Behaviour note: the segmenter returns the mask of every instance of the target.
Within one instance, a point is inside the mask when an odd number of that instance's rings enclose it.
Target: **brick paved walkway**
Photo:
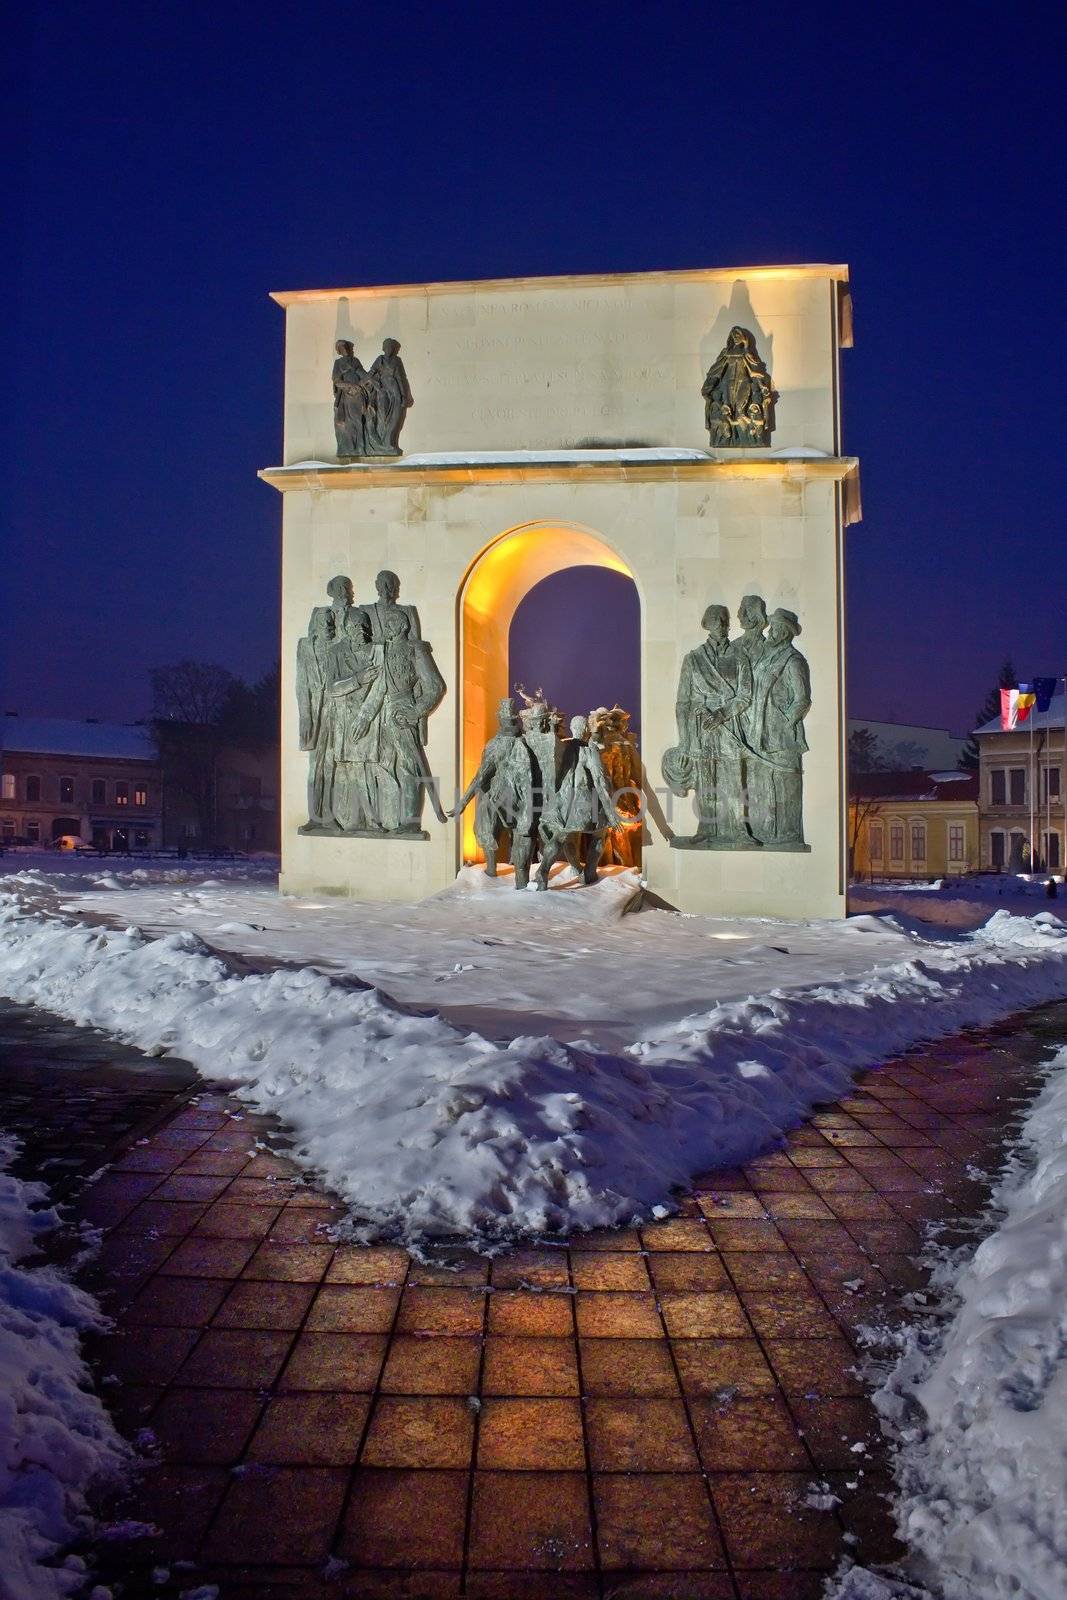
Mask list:
[[[89,1190],[83,1212],[108,1230],[96,1275],[119,1326],[93,1353],[124,1427],[156,1436],[159,1456],[115,1513],[156,1522],[159,1538],[100,1549],[101,1576],[124,1581],[123,1593],[168,1595],[214,1581],[223,1600],[323,1596],[609,1597],[613,1600],[809,1600],[846,1548],[869,1563],[895,1555],[882,1493],[888,1481],[874,1415],[855,1370],[858,1327],[901,1314],[901,1297],[921,1284],[912,1260],[927,1218],[964,1223],[985,1197],[975,1168],[991,1168],[1050,1043],[1067,1033],[1067,1006],[1028,1021],[933,1048],[863,1076],[854,1093],[792,1135],[784,1151],[698,1182],[680,1217],[636,1231],[606,1232],[488,1260],[466,1257],[426,1268],[398,1249],[334,1245],[328,1231],[338,1215],[328,1196],[299,1184],[285,1159],[250,1148],[271,1130],[222,1098],[203,1096]],[[841,1503],[830,1512],[806,1504],[813,1484],[828,1485]],[[170,1580],[152,1585],[152,1566],[169,1566]]]

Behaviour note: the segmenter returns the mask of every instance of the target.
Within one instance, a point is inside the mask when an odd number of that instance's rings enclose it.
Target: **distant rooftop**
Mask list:
[[[145,726],[98,721],[36,717],[8,714],[0,717],[0,748],[21,753],[109,757],[123,759],[157,760],[156,750],[149,730]]]
[[[979,774],[954,771],[928,771],[924,769],[915,769],[910,771],[859,773],[850,778],[850,791],[853,798],[890,801],[931,800],[946,802],[977,801],[979,789]]]

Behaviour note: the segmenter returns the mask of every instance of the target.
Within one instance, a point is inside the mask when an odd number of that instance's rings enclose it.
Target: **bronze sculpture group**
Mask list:
[[[731,329],[725,346],[707,373],[702,389],[705,405],[705,422],[712,447],[763,447],[770,445],[774,422],[774,405],[778,398],[765,365],[758,353],[753,334],[746,328],[737,325]]]
[[[446,689],[428,643],[423,641],[417,609],[399,603],[399,578],[385,570],[376,579],[377,600],[355,605],[352,581],[342,574],[326,585],[330,604],[313,609],[307,635],[298,642],[296,680],[301,748],[309,752],[308,821],[300,831],[375,837],[422,835],[421,814],[427,789],[437,815],[444,820],[425,755],[426,719],[442,699]]]
[[[793,643],[802,630],[794,612],[780,608],[768,616],[764,600],[756,594],[743,597],[737,613],[742,635],[729,640],[730,613],[726,605],[710,604],[701,620],[708,639],[684,657],[676,700],[678,744],[665,752],[661,769],[668,786],[676,795],[696,794],[698,825],[695,836],[671,840],[676,848],[807,850],[803,835],[802,758],[808,748],[803,723],[812,705],[809,666]]]
[[[337,339],[335,346],[336,357],[332,371],[335,432],[338,460],[348,461],[374,457],[397,457],[401,454],[398,442],[407,411],[414,403],[404,366],[399,354],[400,346],[396,339],[387,338],[368,372],[356,355],[352,341]]]
[[[534,888],[547,890],[552,867],[563,857],[586,884],[596,883],[599,866],[612,860],[634,865],[633,833],[639,828],[640,770],[634,742],[628,731],[628,715],[617,706],[570,719],[570,738],[561,737],[562,715],[539,695],[528,697],[521,712],[510,697],[501,702],[498,713],[499,730],[485,747],[476,773],[450,815],[457,816],[475,799],[474,833],[485,857],[485,874],[494,878],[503,853],[508,851],[517,890],[528,887],[534,858],[539,856]]]

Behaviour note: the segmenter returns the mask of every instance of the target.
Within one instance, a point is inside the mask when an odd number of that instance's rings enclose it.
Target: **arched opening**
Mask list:
[[[500,700],[513,692],[515,680],[512,674],[513,624],[525,598],[546,580],[572,569],[600,569],[634,583],[634,574],[617,553],[594,531],[572,524],[536,523],[506,532],[485,548],[468,571],[460,593],[460,681],[462,685],[460,744],[460,783],[465,787],[475,772],[485,744],[496,730],[496,713]],[[541,657],[519,618],[515,666],[529,689],[552,693],[548,638]],[[617,650],[628,653],[627,685],[636,684],[635,703],[627,708],[639,723],[640,655],[640,599],[635,606],[637,629],[618,641]],[[593,709],[584,703],[593,680],[568,685],[558,701],[569,715]],[[465,813],[461,850],[465,861],[479,858],[474,838],[472,808]],[[582,647],[587,654],[598,647],[599,633],[586,617]],[[539,610],[537,597],[531,597],[531,616],[536,620]],[[575,585],[591,582],[587,573]]]
[[[509,678],[512,686],[523,685],[530,691],[539,690],[568,716],[619,704],[630,714],[632,732],[639,738],[640,706],[640,606],[634,581],[627,575],[607,567],[575,566],[549,575],[529,590],[517,606],[509,632]]]

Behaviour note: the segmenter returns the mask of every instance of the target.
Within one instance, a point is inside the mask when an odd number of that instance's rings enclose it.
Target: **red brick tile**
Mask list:
[[[730,1395],[753,1396],[772,1393],[775,1387],[774,1378],[755,1339],[721,1339],[681,1340],[671,1344],[684,1391],[689,1396],[721,1396]]]
[[[863,1393],[863,1386],[855,1375],[856,1357],[850,1346],[841,1340],[819,1339],[784,1340],[773,1339],[763,1342],[767,1356],[786,1394],[799,1397],[814,1397],[849,1396]]]
[[[872,1455],[882,1449],[882,1437],[872,1405],[868,1400],[839,1398],[812,1400],[796,1398],[791,1403],[808,1448],[820,1468],[862,1468],[868,1471]],[[863,1451],[853,1451],[852,1446],[858,1442],[868,1447]]]
[[[471,1251],[449,1250],[438,1254],[432,1261],[426,1262],[411,1260],[407,1282],[414,1286],[463,1287],[482,1287],[489,1282],[490,1260]]]
[[[326,1277],[326,1283],[379,1284],[385,1286],[398,1286],[403,1284],[408,1267],[409,1259],[406,1252],[398,1248],[339,1245],[331,1262]]]
[[[658,1293],[698,1291],[705,1292],[729,1288],[730,1281],[720,1257],[716,1253],[664,1252],[652,1255],[649,1259]]]
[[[250,1460],[264,1463],[298,1465],[351,1466],[357,1457],[370,1404],[370,1396],[350,1393],[290,1393],[275,1395],[267,1405],[248,1451]]]
[[[216,1327],[274,1330],[296,1330],[303,1321],[315,1291],[313,1284],[284,1282],[278,1283],[243,1279],[236,1282],[214,1318]]]
[[[746,1312],[759,1338],[821,1338],[837,1336],[837,1326],[814,1291],[803,1292],[793,1289],[765,1293],[746,1290],[741,1292],[741,1298]]]
[[[182,1163],[183,1153],[179,1150],[167,1147],[151,1148],[130,1149],[110,1167],[112,1173],[154,1173],[167,1175]]]
[[[172,1253],[175,1241],[171,1238],[155,1238],[127,1232],[117,1232],[107,1238],[93,1260],[92,1277],[110,1286],[121,1286],[131,1294],[146,1281],[150,1275],[161,1267]]]
[[[243,1274],[250,1279],[307,1282],[320,1282],[334,1253],[331,1245],[299,1245],[273,1244],[267,1241],[258,1248]]]
[[[737,1590],[738,1600],[823,1600],[826,1582],[825,1573],[809,1572],[776,1573],[749,1571],[740,1571],[737,1575]]]
[[[160,1441],[165,1459],[186,1464],[208,1464],[231,1465],[239,1460],[261,1412],[262,1402],[256,1395],[246,1391],[198,1389],[172,1387],[164,1395],[152,1416],[150,1426]]]
[[[480,1471],[475,1474],[469,1564],[474,1569],[486,1567],[566,1572],[593,1568],[593,1556],[587,1481],[584,1473],[524,1473]]]
[[[586,1418],[591,1464],[594,1472],[691,1472],[699,1468],[684,1405],[678,1400],[655,1398],[628,1399],[590,1398],[586,1403]]]
[[[138,1545],[138,1553],[145,1552],[158,1559],[188,1559],[197,1549],[219,1502],[232,1480],[227,1471],[217,1467],[169,1464],[138,1475],[127,1498],[115,1508],[116,1514],[157,1526],[161,1530],[159,1535]]]
[[[649,1475],[607,1475],[594,1477],[594,1493],[601,1560],[604,1568],[665,1569],[723,1568],[725,1561],[705,1483],[699,1474],[669,1474]]]
[[[517,1250],[492,1260],[492,1281],[495,1288],[506,1289],[517,1289],[527,1285],[545,1289],[566,1287],[569,1282],[567,1252],[560,1248]]]
[[[180,1172],[182,1176],[222,1176],[231,1178],[240,1174],[250,1159],[244,1151],[231,1151],[216,1149],[197,1150],[181,1161]]]
[[[406,1287],[402,1294],[396,1326],[398,1331],[408,1333],[481,1334],[485,1312],[486,1295],[482,1290],[461,1288]]]
[[[628,1338],[663,1338],[663,1331],[653,1294],[602,1292],[580,1292],[576,1297],[576,1311],[579,1334],[584,1338],[597,1337]]]
[[[572,1299],[571,1295],[517,1291],[499,1291],[488,1295],[488,1327],[490,1334],[568,1337],[573,1333],[573,1320]]]
[[[215,1238],[259,1240],[265,1237],[279,1212],[277,1207],[242,1205],[219,1201],[209,1207],[196,1225],[195,1234]]]
[[[845,1221],[855,1218],[893,1221],[896,1215],[892,1205],[883,1197],[871,1191],[859,1193],[841,1193],[829,1194],[825,1197],[827,1205],[836,1216]]]
[[[225,1280],[160,1277],[156,1276],[123,1311],[120,1321],[127,1326],[186,1327],[202,1326],[210,1321],[226,1293],[228,1285]]]
[[[651,1286],[644,1256],[636,1252],[622,1253],[571,1251],[571,1263],[574,1285],[583,1290],[647,1291]]]
[[[281,1564],[322,1564],[328,1556],[344,1501],[348,1475],[343,1469],[280,1466],[269,1471],[250,1473],[233,1481],[203,1549],[206,1557],[232,1562],[242,1560]]]
[[[356,1567],[435,1568],[458,1568],[462,1565],[468,1474],[459,1471],[363,1469],[356,1475],[339,1542],[339,1555]]]
[[[194,1328],[136,1328],[118,1332],[95,1342],[94,1362],[102,1371],[119,1376],[125,1384],[165,1385],[171,1380],[200,1336],[199,1330]]]
[[[555,1572],[505,1571],[470,1571],[466,1574],[463,1593],[470,1600],[599,1600],[601,1591],[595,1575],[589,1572]]]
[[[751,1330],[739,1300],[731,1289],[711,1293],[665,1294],[660,1295],[660,1309],[671,1339],[704,1338],[743,1338],[750,1335]]]
[[[829,1220],[798,1220],[780,1219],[779,1226],[783,1238],[794,1253],[818,1251],[825,1252],[841,1249],[850,1250],[854,1248],[854,1240],[844,1225],[835,1219]]]
[[[382,1395],[375,1405],[363,1452],[362,1465],[395,1468],[467,1468],[471,1458],[474,1432],[474,1414],[465,1399],[449,1397],[400,1398]]]
[[[736,1592],[732,1579],[726,1574],[706,1571],[629,1573],[605,1576],[604,1596],[609,1600],[736,1600]]]
[[[762,1199],[747,1189],[742,1192],[704,1193],[698,1195],[698,1203],[708,1222],[739,1220],[765,1220],[767,1215]]]
[[[400,1290],[358,1285],[324,1286],[319,1290],[308,1317],[307,1327],[310,1332],[388,1333],[392,1327],[400,1295]]]
[[[514,1337],[490,1335],[486,1342],[481,1390],[483,1395],[518,1395],[576,1396],[579,1392],[578,1372],[575,1346],[571,1340],[555,1337]]]
[[[538,1397],[534,1398],[485,1398],[481,1407],[478,1444],[478,1466],[482,1469],[557,1471],[584,1470],[585,1462],[581,1409],[576,1399]]]
[[[284,1390],[344,1391],[366,1392],[374,1389],[382,1364],[387,1340],[381,1335],[321,1334],[302,1333],[299,1337],[282,1375],[280,1387]]]
[[[833,1214],[822,1199],[816,1194],[809,1192],[804,1194],[794,1193],[768,1193],[763,1196],[764,1202],[771,1217],[777,1222],[787,1219],[794,1221],[803,1219],[832,1221]]]
[[[821,1167],[839,1167],[845,1164],[844,1157],[832,1149],[820,1136],[818,1144],[808,1147],[790,1148],[791,1163],[802,1171],[808,1168]]]
[[[744,1217],[736,1219],[709,1221],[709,1231],[717,1247],[723,1251],[752,1251],[757,1252],[780,1251],[786,1248],[782,1237],[774,1223],[769,1219],[762,1219]]]
[[[160,1269],[164,1274],[195,1277],[235,1278],[239,1276],[255,1250],[254,1242],[245,1240],[189,1237],[181,1242]]]
[[[386,1365],[381,1381],[381,1389],[387,1393],[414,1394],[472,1394],[477,1390],[481,1343],[477,1337],[395,1335],[390,1344]]]
[[[154,1199],[161,1201],[197,1201],[210,1202],[218,1198],[228,1185],[231,1180],[226,1176],[189,1175],[170,1177],[154,1190]]]
[[[784,1250],[780,1252],[732,1251],[724,1252],[723,1258],[735,1286],[739,1289],[767,1290],[780,1288],[805,1290],[811,1288],[808,1279],[794,1258]]]
[[[768,1395],[760,1398],[737,1398],[722,1402],[706,1399],[693,1399],[689,1406],[702,1463],[706,1471],[756,1471],[803,1470],[809,1466],[809,1459],[797,1428],[780,1397]]]
[[[864,1192],[870,1190],[870,1185],[862,1175],[852,1165],[839,1168],[816,1169],[809,1172],[808,1176],[812,1187],[822,1195],[836,1194],[847,1192]]]
[[[707,1251],[714,1247],[706,1225],[702,1219],[675,1218],[645,1225],[640,1230],[643,1247],[651,1252],[672,1251]]]
[[[180,1380],[183,1385],[255,1390],[267,1387],[274,1381],[290,1348],[291,1334],[283,1332],[241,1330],[212,1328],[205,1332],[181,1369]]]
[[[800,1170],[788,1163],[783,1169],[751,1170],[750,1175],[752,1186],[759,1196],[769,1192],[778,1193],[790,1192],[795,1193],[808,1193],[809,1186],[806,1177],[811,1177],[813,1172],[809,1169]]]
[[[126,1216],[119,1233],[135,1232],[144,1235],[153,1232],[169,1237],[184,1236],[195,1224],[206,1208],[206,1202],[161,1202],[151,1198],[143,1202]]]
[[[289,1204],[277,1214],[269,1231],[269,1238],[272,1243],[309,1244],[333,1244],[330,1232],[342,1214],[340,1208],[318,1209],[300,1205]]]
[[[641,1247],[640,1237],[636,1229],[599,1229],[586,1232],[576,1236],[573,1245],[573,1249],[582,1251],[603,1250],[612,1252],[623,1251],[639,1251]]]
[[[680,1391],[669,1347],[666,1342],[647,1339],[626,1339],[594,1338],[580,1341],[583,1391],[588,1394],[621,1397],[634,1396],[677,1397]]]
[[[730,1558],[738,1569],[754,1567],[779,1571],[793,1567],[824,1571],[833,1567],[838,1557],[840,1534],[832,1513],[810,1510],[804,1503],[809,1491],[811,1473],[750,1473],[742,1475],[714,1474],[709,1481]]]

